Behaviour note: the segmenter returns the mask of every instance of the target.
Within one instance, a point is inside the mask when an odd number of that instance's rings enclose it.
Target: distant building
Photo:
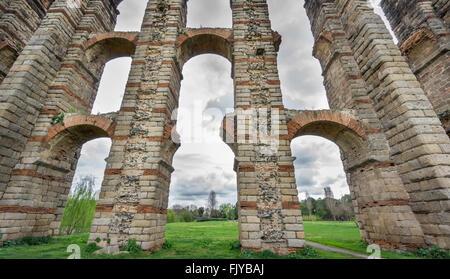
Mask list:
[[[325,198],[330,198],[334,199],[334,195],[330,187],[326,187],[324,188],[325,194]]]

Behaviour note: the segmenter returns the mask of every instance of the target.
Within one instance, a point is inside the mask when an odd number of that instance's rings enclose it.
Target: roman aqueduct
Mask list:
[[[305,135],[317,135],[335,142],[339,147],[363,240],[390,248],[407,248],[436,245],[450,249],[450,213],[449,66],[449,0],[383,0],[381,4],[399,40],[396,45],[381,19],[365,0],[304,0],[315,41],[313,55],[320,61],[330,110],[314,111],[284,109],[277,66],[277,53],[282,37],[271,28],[266,0],[230,0],[233,18],[233,28],[186,28],[187,0],[148,0],[141,32],[113,32],[120,0],[70,0],[78,5],[67,5],[67,0],[7,1],[0,2],[0,231],[3,241],[29,235],[57,234],[82,144],[98,137],[109,137],[113,141],[90,235],[90,242],[100,237],[102,246],[117,249],[133,237],[144,250],[158,249],[163,245],[173,155],[180,145],[174,139],[176,119],[171,116],[178,104],[183,65],[193,56],[208,53],[224,56],[232,65],[235,112],[226,116],[223,122],[223,136],[235,155],[239,211],[239,236],[242,248],[259,251],[268,249],[284,255],[304,247],[304,235],[290,143],[292,139]],[[112,59],[124,56],[132,57],[132,66],[120,111],[105,115],[66,114],[63,121],[52,123],[52,119],[71,108],[91,112],[105,63]],[[277,127],[276,147],[261,134],[254,134],[247,127],[264,110],[269,133]]]

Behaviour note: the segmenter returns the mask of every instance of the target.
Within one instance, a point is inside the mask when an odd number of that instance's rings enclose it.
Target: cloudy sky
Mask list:
[[[175,171],[172,175],[170,191],[169,205],[180,204],[184,205],[193,204],[200,206],[206,205],[208,193],[213,189],[217,194],[219,203],[235,203],[237,199],[236,184],[236,175],[233,169],[234,155],[227,145],[223,143],[219,136],[220,122],[227,108],[233,108],[233,83],[231,77],[231,64],[224,58],[214,55],[202,55],[189,60],[184,67],[177,127],[182,137],[182,145],[175,155],[173,164]],[[303,0],[268,0],[272,29],[277,31],[283,36],[278,61],[284,105],[290,109],[328,109],[320,66],[317,60],[312,57],[313,40],[310,30],[309,21],[303,8]],[[291,145],[293,155],[295,158],[295,170],[300,199],[304,198],[306,191],[315,198],[323,196],[323,187],[331,186],[336,198],[349,193],[338,147],[333,143],[320,137],[304,136],[294,140]],[[94,114],[119,110],[128,76],[131,62],[131,58],[120,58],[109,62],[106,66],[100,85],[99,92],[92,111]],[[188,0],[188,27],[215,27],[232,28],[232,18],[229,0]],[[84,144],[75,176],[75,183],[82,175],[94,175],[99,189],[111,143],[110,139],[97,139]],[[139,31],[147,0],[126,0],[118,7],[121,13],[118,18],[117,31]],[[381,13],[378,0],[372,0],[376,12]]]

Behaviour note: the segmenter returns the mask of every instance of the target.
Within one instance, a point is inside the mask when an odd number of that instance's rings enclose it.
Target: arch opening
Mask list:
[[[233,34],[231,29],[215,29],[205,28],[203,29],[188,29],[183,35],[179,37],[177,44],[177,56],[180,67],[182,69],[185,63],[192,58],[202,54],[216,54],[228,59],[231,63],[232,59],[232,38]]]
[[[233,83],[230,77],[230,69],[225,59],[216,55],[202,55],[194,58],[187,63],[183,70],[184,79],[182,83],[177,119],[177,130],[180,135],[181,145],[174,155],[172,164],[174,168],[172,175],[168,203],[169,207],[167,219],[167,229],[175,225],[169,223],[196,219],[200,220],[212,218],[235,218],[234,212],[237,199],[237,182],[236,175],[233,170],[234,160],[234,154],[229,147],[225,144],[220,136],[220,126],[226,108],[233,107]],[[226,239],[232,236],[234,240],[238,240],[237,227],[234,222],[227,222],[224,229],[228,232],[219,238]],[[215,192],[217,204],[213,211],[208,205],[208,200],[211,190]],[[194,241],[201,241],[198,237],[187,232],[182,237],[190,238]],[[209,241],[217,242],[217,235],[212,235],[208,233],[204,236]],[[189,223],[189,231],[196,231],[200,223]],[[165,236],[171,242],[181,241],[172,237],[170,233]],[[228,216],[224,213],[228,211]]]

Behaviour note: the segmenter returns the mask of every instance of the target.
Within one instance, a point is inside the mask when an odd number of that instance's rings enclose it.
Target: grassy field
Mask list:
[[[361,253],[366,255],[367,244],[362,241],[361,239],[359,230],[354,222],[343,222],[321,221],[306,221],[304,224],[304,228],[306,240],[322,244],[329,246],[341,248]],[[406,254],[401,254],[389,251],[381,251],[381,258],[403,259],[418,258],[414,256]]]
[[[50,243],[33,246],[24,244],[0,248],[0,259],[15,258],[34,258],[38,259],[53,258],[66,258],[71,254],[65,251],[70,244],[80,245],[82,258],[135,258],[158,259],[192,258],[201,259],[209,258],[220,259],[280,258],[285,258],[266,252],[261,253],[243,252],[234,246],[238,240],[238,228],[236,222],[226,221],[216,221],[214,222],[174,223],[167,224],[166,235],[166,242],[170,247],[148,254],[141,252],[130,254],[108,255],[102,254],[98,255],[86,252],[88,234],[55,237]],[[327,245],[364,253],[366,246],[360,239],[359,232],[354,223],[350,222],[304,222],[305,232],[308,240]],[[311,249],[306,252],[296,254],[290,257],[299,258],[350,259],[354,257],[348,255]],[[390,252],[383,251],[381,256],[389,258],[408,258],[408,256]]]

